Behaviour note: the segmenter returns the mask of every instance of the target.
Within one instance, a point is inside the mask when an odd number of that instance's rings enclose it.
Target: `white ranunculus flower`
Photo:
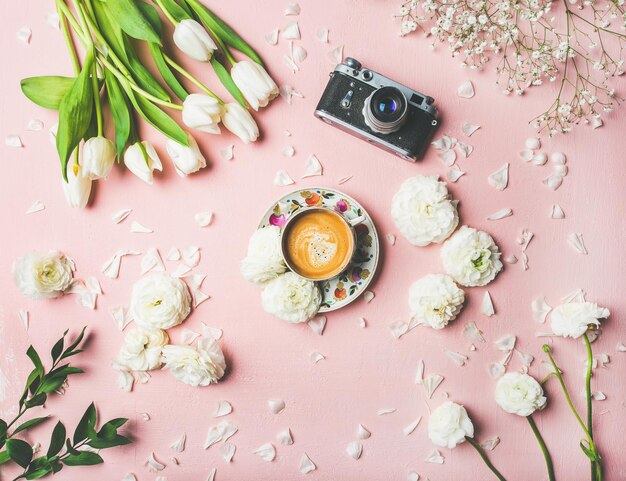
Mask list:
[[[225,127],[234,134],[238,136],[245,144],[256,141],[259,136],[259,129],[251,114],[238,103],[230,103],[225,105],[225,109],[222,121]]]
[[[445,184],[435,176],[423,176],[419,175],[405,180],[393,198],[391,211],[392,217],[401,234],[412,244],[418,246],[425,246],[431,243],[442,243],[454,230],[458,224],[458,215],[455,201],[452,201]]]
[[[279,90],[276,84],[266,71],[264,67],[255,62],[246,60],[235,63],[231,70],[231,75],[233,80],[246,99],[250,106],[256,111],[261,107],[265,107],[273,99],[279,95]]]
[[[498,381],[495,392],[495,399],[498,405],[505,411],[509,413],[525,417],[530,415],[537,410],[543,409],[546,404],[546,398],[540,384],[532,377],[526,374],[515,372],[504,374]]]
[[[184,19],[176,25],[173,37],[174,42],[178,48],[193,59],[203,62],[208,62],[210,61],[217,46],[203,26],[193,19]]]
[[[226,363],[222,350],[214,339],[210,338],[204,338],[199,340],[196,347],[190,346],[170,345],[163,347],[163,358],[164,368],[169,370],[177,379],[187,384],[194,386],[206,386],[212,383],[217,383],[219,379],[223,376],[226,368]]]
[[[183,102],[182,118],[185,125],[189,127],[213,134],[220,134],[219,122],[224,114],[225,107],[218,99],[206,94],[189,94]]]
[[[195,140],[191,135],[188,134],[189,146],[185,146],[173,140],[168,138],[166,142],[166,149],[174,164],[177,174],[182,177],[198,171],[206,166],[206,160],[202,154]]]
[[[458,283],[466,287],[479,286],[484,286],[493,280],[503,267],[500,258],[501,254],[493,239],[488,233],[467,226],[463,226],[442,245],[441,256],[444,267],[449,275]]]
[[[598,328],[600,324],[599,319],[608,317],[611,314],[607,308],[599,307],[597,304],[589,302],[573,302],[560,305],[554,308],[551,313],[551,327],[555,335],[566,337],[579,338],[591,328],[593,329]]]
[[[141,328],[134,328],[127,333],[118,357],[117,362],[132,371],[144,371],[156,369],[160,367],[162,363],[161,359],[163,347],[169,343],[169,338],[166,332],[160,329],[148,330]]]
[[[464,407],[451,401],[447,401],[432,412],[428,422],[428,434],[432,443],[438,446],[443,447],[453,448],[465,441],[465,437],[473,437],[474,433],[474,429],[473,424]]]
[[[24,296],[34,299],[56,298],[63,295],[64,291],[70,287],[73,279],[73,262],[62,253],[54,251],[43,253],[32,251],[15,261],[13,265],[13,274],[15,283]]]
[[[76,164],[70,161],[67,166],[67,175],[68,181],[66,182],[62,178],[62,189],[67,202],[71,207],[82,208],[86,207],[90,196],[92,185],[92,180],[84,175],[82,166]]]
[[[318,287],[315,282],[309,281],[292,272],[286,272],[269,282],[262,293],[262,304],[265,311],[283,320],[294,323],[303,322],[307,321],[316,315],[321,304],[322,297]]]
[[[280,242],[281,232],[279,226],[267,226],[254,232],[249,241],[248,246],[247,257],[241,261],[240,269],[244,278],[248,281],[259,284],[263,284],[277,277],[287,270],[282,254]]]
[[[84,144],[82,151],[82,175],[92,180],[107,178],[115,161],[116,151],[114,144],[105,137],[99,136],[88,139]]]
[[[191,296],[185,283],[179,279],[163,273],[155,273],[141,279],[135,283],[132,290],[130,307],[136,322],[142,327],[149,329],[167,329],[180,324],[187,318],[191,309]]]
[[[429,326],[435,329],[442,329],[451,321],[455,319],[462,309],[464,301],[464,291],[457,286],[449,276],[440,274],[429,274],[420,279],[412,284],[409,290],[409,305],[413,318],[421,323]]]
[[[132,173],[145,182],[149,184],[153,184],[153,170],[162,171],[162,164],[160,159],[154,148],[150,143],[144,141],[138,142],[128,147],[124,155],[124,162],[126,166]]]

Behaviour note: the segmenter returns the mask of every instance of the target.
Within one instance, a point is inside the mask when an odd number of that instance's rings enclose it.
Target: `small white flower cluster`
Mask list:
[[[443,243],[441,250],[441,259],[448,275],[430,274],[416,281],[409,289],[409,305],[413,320],[420,324],[427,325],[435,329],[442,329],[461,312],[464,301],[464,292],[454,282],[466,287],[483,286],[492,281],[503,267],[498,247],[490,235],[467,226],[463,226],[453,234],[458,225],[457,202],[451,199],[445,184],[433,176],[427,177],[418,175],[405,181],[393,199],[392,206],[392,217],[400,232],[412,245],[423,246],[433,243]]]
[[[563,22],[556,22],[551,12],[552,0],[535,0],[527,2],[512,2],[504,0],[473,0],[461,2],[452,2],[444,0],[406,0],[401,5],[397,15],[401,20],[401,36],[419,30],[432,39],[431,46],[440,43],[447,46],[453,57],[460,58],[462,66],[480,70],[491,58],[497,61],[496,70],[504,87],[504,93],[521,95],[530,87],[543,85],[544,81],[560,83],[559,94],[548,110],[534,120],[537,128],[547,128],[551,136],[559,132],[568,132],[573,126],[581,121],[597,126],[603,113],[611,111],[620,101],[606,79],[624,74],[624,40],[622,31],[626,26],[626,22],[620,2],[601,0],[590,2],[564,2]],[[556,28],[566,23],[568,29]]]
[[[226,364],[224,356],[217,342],[212,338],[201,338],[196,345],[171,345],[166,330],[179,325],[188,317],[191,311],[191,297],[188,287],[182,280],[165,273],[155,273],[141,279],[134,284],[131,296],[131,314],[137,326],[126,334],[122,347],[114,365],[121,373],[121,377],[125,378],[128,374],[158,369],[163,365],[180,381],[193,386],[204,386],[217,382],[224,374]]]

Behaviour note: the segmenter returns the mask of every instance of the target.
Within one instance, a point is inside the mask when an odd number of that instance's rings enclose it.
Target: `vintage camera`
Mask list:
[[[363,68],[357,60],[348,57],[330,73],[330,79],[315,111],[315,115],[327,123],[336,127],[409,161],[415,161],[422,157],[438,124],[437,109],[433,106],[434,98],[417,92],[367,68]]]

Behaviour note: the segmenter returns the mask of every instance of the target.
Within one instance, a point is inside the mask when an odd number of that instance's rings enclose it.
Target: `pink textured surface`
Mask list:
[[[594,132],[585,127],[543,144],[545,152],[565,151],[570,171],[559,191],[553,192],[540,183],[552,170],[523,163],[516,155],[532,132],[526,121],[543,110],[554,93],[550,85],[522,98],[501,96],[490,74],[464,71],[443,52],[432,54],[426,42],[416,37],[400,39],[391,16],[398,2],[303,2],[299,22],[308,56],[300,72],[293,76],[280,58],[289,50],[286,40],[271,48],[263,35],[295,18],[282,15],[287,0],[217,2],[215,9],[258,47],[278,82],[291,84],[306,96],[290,105],[279,99],[257,116],[264,140],[246,147],[229,135],[196,137],[213,166],[192,177],[180,179],[167,159],[161,137],[145,126],[141,134],[155,142],[167,170],[149,187],[121,168],[97,187],[95,204],[87,210],[70,210],[62,197],[57,157],[46,133],[56,116],[29,103],[19,92],[20,77],[71,71],[60,34],[45,23],[53,2],[41,0],[1,3],[0,44],[5,57],[0,106],[0,137],[20,133],[26,148],[17,150],[2,145],[2,239],[0,247],[0,321],[1,369],[6,379],[6,397],[0,404],[0,414],[11,416],[29,367],[24,352],[31,342],[44,353],[64,329],[89,325],[88,351],[76,361],[88,374],[73,379],[65,397],[51,398],[46,407],[72,427],[91,399],[97,402],[102,417],[129,416],[134,445],[105,452],[103,466],[63,470],[54,479],[111,481],[133,471],[140,481],[156,478],[144,465],[150,451],[169,466],[161,473],[170,481],[205,479],[212,467],[217,467],[217,480],[300,480],[298,465],[305,451],[319,468],[308,476],[319,480],[404,479],[411,469],[432,480],[478,480],[492,476],[468,444],[442,452],[446,459],[442,466],[423,462],[432,447],[426,434],[428,412],[443,402],[445,393],[468,408],[480,441],[498,435],[503,441],[489,456],[510,480],[546,480],[544,462],[525,420],[502,412],[493,401],[494,382],[487,373],[488,364],[504,356],[492,343],[504,334],[517,334],[519,350],[536,356],[530,373],[541,378],[546,372],[540,339],[534,333],[550,329],[531,320],[530,300],[543,295],[554,306],[562,296],[579,287],[613,312],[593,350],[611,355],[611,364],[594,372],[593,389],[605,392],[608,400],[596,403],[595,429],[609,480],[626,479],[623,448],[626,354],[616,352],[616,345],[626,340],[623,300],[626,167],[624,163],[624,111],[612,115],[606,126]],[[476,148],[470,158],[458,161],[467,174],[449,188],[460,203],[461,222],[490,231],[506,255],[520,253],[515,238],[524,227],[536,234],[528,250],[530,270],[510,264],[489,288],[497,313],[490,319],[479,313],[485,288],[466,289],[468,302],[460,318],[442,332],[419,327],[398,341],[390,336],[388,324],[408,317],[407,290],[411,282],[430,272],[440,272],[439,247],[415,248],[399,237],[395,247],[385,241],[380,274],[373,287],[377,297],[368,305],[362,299],[331,315],[321,338],[305,325],[289,325],[262,312],[259,289],[243,281],[238,269],[249,236],[266,207],[288,189],[272,186],[275,171],[285,167],[301,187],[320,183],[339,188],[360,200],[374,217],[382,238],[396,231],[389,215],[391,197],[405,178],[417,174],[446,174],[433,148],[419,164],[403,162],[325,125],[311,115],[332,68],[326,52],[342,43],[348,55],[436,98],[444,120],[439,132],[461,137],[460,124],[466,120],[483,126],[469,141]],[[171,246],[201,245],[203,259],[196,271],[208,274],[203,288],[213,297],[194,312],[183,327],[199,331],[201,321],[224,330],[223,346],[231,372],[219,385],[194,390],[161,371],[130,394],[119,391],[110,364],[123,338],[108,314],[109,308],[128,304],[131,284],[139,277],[139,257],[123,259],[120,280],[103,278],[99,268],[117,249],[158,247],[164,256]],[[10,278],[11,261],[31,249],[46,250],[61,249],[77,262],[77,277],[99,276],[105,292],[93,313],[78,305],[71,296],[55,301],[31,302],[20,295]],[[553,380],[548,383],[549,408],[537,415],[561,480],[587,480],[588,465],[577,444],[582,435]],[[235,408],[229,419],[240,428],[231,441],[238,447],[232,464],[225,464],[217,446],[205,451],[202,446],[218,400],[229,400]],[[578,407],[583,410],[583,345],[556,338],[552,343]],[[446,379],[430,401],[414,380],[418,360],[424,359],[427,373],[440,373]],[[344,453],[360,422],[372,432],[357,462]],[[487,185],[487,176],[506,162],[511,162],[509,188],[500,193]],[[471,320],[484,331],[487,342],[471,353],[461,330]],[[324,166],[324,177],[300,180],[307,156],[314,152]],[[187,447],[177,467],[170,461],[171,443],[186,431]],[[580,256],[565,241],[570,232],[582,232],[590,255]],[[267,441],[277,445],[278,459],[268,464],[252,452]],[[455,88],[470,77],[478,92],[472,100],[458,99]],[[214,210],[214,224],[202,230],[193,222],[195,212]],[[14,32],[25,24],[34,30],[30,47],[16,41]],[[444,348],[469,354],[466,367],[458,367],[443,353]],[[278,446],[275,435],[289,426],[296,442],[291,446]],[[512,217],[491,223],[485,217],[506,206],[515,210]],[[266,406],[269,398],[285,399],[285,412],[273,416]],[[154,229],[154,234],[131,234],[128,228],[134,219]],[[21,307],[31,311],[31,330],[24,331],[16,316]],[[111,214],[132,207],[131,218],[118,225],[111,223]],[[47,128],[41,132],[24,131],[30,118],[42,118]],[[330,45],[319,43],[314,33],[321,26],[330,27]],[[234,141],[235,160],[224,162],[217,152]],[[567,216],[563,221],[550,219],[551,204],[560,203]],[[413,435],[405,436],[401,429],[419,416],[424,417]],[[33,432],[28,438],[45,442],[52,423]],[[46,211],[26,216],[25,211],[37,199],[45,203]],[[195,73],[215,84],[208,67],[194,65]],[[295,158],[282,157],[280,150],[290,142],[297,148]],[[319,350],[328,358],[312,366],[308,355]],[[521,360],[514,354],[509,370],[519,369]],[[377,417],[381,408],[397,408],[395,413]],[[338,187],[337,179],[353,174],[350,182]],[[364,330],[356,322],[361,315],[369,322]],[[180,327],[170,336],[177,342]],[[149,423],[139,416],[149,412]]]

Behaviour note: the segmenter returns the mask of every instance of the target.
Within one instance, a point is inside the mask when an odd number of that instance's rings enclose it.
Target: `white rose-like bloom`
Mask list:
[[[305,322],[315,316],[318,311],[322,301],[322,297],[318,287],[315,282],[309,281],[292,272],[286,272],[269,282],[262,293],[262,304],[265,311],[283,320],[294,323]]]
[[[444,267],[449,275],[457,282],[465,287],[484,286],[493,280],[503,267],[500,258],[501,254],[493,239],[488,233],[467,226],[463,226],[442,245],[441,256]]]
[[[205,62],[210,61],[217,46],[213,40],[201,24],[192,19],[184,19],[176,25],[173,37],[174,42],[179,49],[192,58],[198,61]]]
[[[82,174],[92,180],[103,178],[107,178],[115,161],[116,153],[114,143],[105,137],[99,136],[88,139],[84,144],[82,151]]]
[[[153,170],[162,171],[162,164],[160,159],[153,146],[149,142],[143,142],[138,142],[128,147],[124,155],[124,162],[126,166],[132,173],[145,182],[149,184],[153,184]]]
[[[443,404],[433,411],[428,422],[428,434],[432,443],[438,446],[451,448],[451,449],[464,442],[466,436],[473,437],[474,431],[473,424],[467,413],[466,409],[462,406],[453,402],[449,401]]]
[[[532,377],[526,374],[515,372],[504,374],[498,381],[495,392],[495,399],[498,405],[505,411],[512,414],[525,417],[530,415],[537,410],[545,408],[546,402],[546,398],[540,384]]]
[[[391,213],[394,222],[402,235],[412,244],[418,246],[425,246],[431,243],[440,243],[450,236],[458,224],[458,215],[455,201],[452,201],[445,184],[435,176],[423,176],[419,175],[405,180],[393,198]]]
[[[238,103],[230,103],[225,105],[225,109],[222,121],[226,128],[241,139],[245,143],[253,142],[257,140],[259,136],[259,129],[254,119],[250,113]]]
[[[266,71],[263,66],[255,62],[246,60],[235,63],[231,70],[231,75],[233,80],[252,108],[256,111],[261,107],[267,106],[270,101],[279,95],[279,90],[276,84]]]
[[[163,347],[169,343],[169,338],[166,332],[160,329],[148,330],[141,328],[134,328],[127,333],[122,347],[119,354],[117,362],[132,371],[144,371],[156,369],[160,367],[162,363],[161,359]]]
[[[451,321],[455,319],[462,309],[464,301],[464,291],[457,286],[449,276],[440,274],[429,274],[413,283],[409,289],[409,305],[413,318],[421,323],[429,326],[435,329],[442,329]]]
[[[263,284],[277,277],[287,270],[282,254],[281,249],[280,240],[281,232],[279,226],[267,226],[254,232],[249,241],[248,246],[247,257],[241,261],[240,269],[243,276],[247,281],[259,284]]]
[[[212,383],[217,383],[219,379],[223,376],[226,368],[226,363],[222,350],[214,339],[210,338],[204,338],[199,340],[196,347],[191,346],[169,345],[164,347],[162,352],[163,358],[164,368],[169,370],[177,379],[192,386],[206,386]]]
[[[187,134],[189,143],[189,146],[182,145],[172,139],[168,139],[166,142],[166,149],[174,164],[177,174],[182,177],[198,171],[206,166],[206,160],[202,154],[195,140],[191,135]]]
[[[167,329],[178,325],[184,321],[191,311],[191,296],[185,283],[181,280],[162,273],[156,273],[141,279],[135,283],[132,290],[130,307],[136,322],[142,327],[149,329]]]
[[[78,208],[84,208],[88,204],[92,186],[92,180],[83,174],[83,170],[82,166],[75,164],[71,161],[67,164],[67,175],[68,181],[61,179],[63,192],[67,202],[71,207]]]
[[[186,126],[213,134],[220,134],[220,130],[219,123],[224,113],[224,107],[217,98],[205,94],[189,94],[183,102],[182,119]]]
[[[46,254],[33,251],[14,261],[13,270],[14,282],[24,296],[34,299],[56,298],[63,295],[64,291],[69,288],[73,278],[73,262],[60,252],[52,251]]]
[[[560,305],[554,308],[551,313],[551,327],[554,334],[565,337],[578,338],[585,334],[590,327],[595,328],[599,327],[600,323],[599,318],[607,318],[610,314],[609,310],[590,302],[572,302]]]

